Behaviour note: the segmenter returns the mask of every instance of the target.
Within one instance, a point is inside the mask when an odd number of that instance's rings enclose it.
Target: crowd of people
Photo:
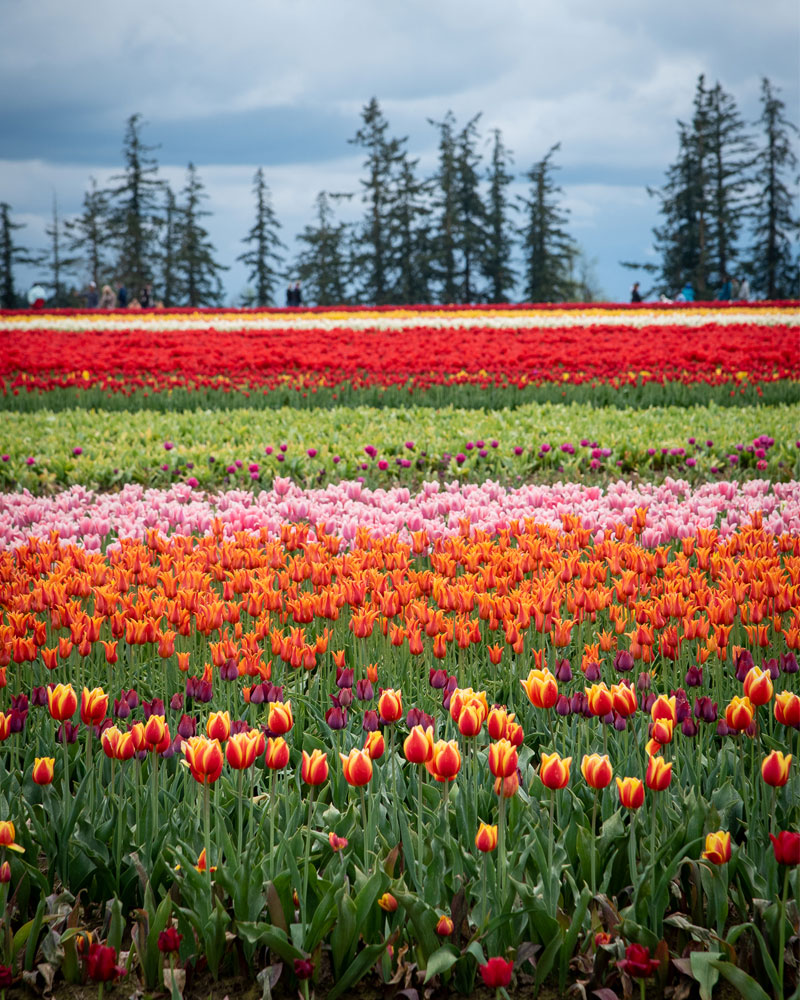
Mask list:
[[[735,278],[725,275],[721,286],[714,296],[714,301],[750,301],[753,297],[747,277]],[[696,297],[694,287],[688,279],[681,289],[673,299],[663,293],[659,297],[660,302],[694,302]],[[639,303],[645,301],[640,289],[640,282],[634,282],[631,290],[630,303]]]

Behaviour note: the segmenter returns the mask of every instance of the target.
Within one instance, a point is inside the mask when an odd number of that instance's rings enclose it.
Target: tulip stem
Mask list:
[[[368,850],[369,842],[367,813],[365,789],[362,785],[360,791],[363,835],[363,861],[365,874],[369,873]]]
[[[654,791],[652,795],[651,820],[650,843],[650,862],[652,867],[651,896],[650,902],[651,918],[651,930],[655,931],[655,926],[657,917],[657,913],[654,889],[656,882],[656,836],[658,800],[658,793]]]
[[[418,866],[422,866],[423,852],[423,795],[424,765],[417,765],[417,830],[418,852],[417,862]]]
[[[498,859],[500,890],[500,902],[499,907],[501,911],[504,905],[505,899],[506,863],[505,840],[505,814],[506,800],[502,793],[499,800],[498,819]]]
[[[548,832],[548,848],[547,883],[548,887],[547,898],[548,909],[553,911],[557,908],[553,905],[553,884],[554,878],[553,874],[554,828],[555,794],[555,789],[550,789],[549,829]]]
[[[596,819],[598,803],[598,794],[595,788],[592,814],[591,837],[591,853],[590,857],[591,875],[591,889],[593,899],[596,894]]]
[[[782,895],[779,916],[780,920],[779,929],[778,954],[778,982],[782,998],[785,992],[784,987],[784,962],[785,940],[786,905],[788,893],[789,877],[790,867],[787,863],[784,867],[784,878]]]
[[[210,822],[210,786],[206,779],[203,784],[203,805],[204,827],[204,844],[206,859],[206,870],[209,892],[210,898],[212,894],[211,865],[211,845]]]
[[[307,913],[307,909],[306,900],[308,888],[310,860],[311,827],[313,810],[314,789],[312,785],[309,790],[309,797],[308,818],[304,857],[303,882],[303,894],[300,902],[301,910],[301,916],[304,921]]]
[[[91,722],[86,726],[86,769],[87,773],[91,774],[92,768],[92,725]],[[93,774],[89,779],[89,811],[92,815],[94,811],[94,785]]]
[[[240,767],[237,772],[237,855],[241,861],[243,834],[243,771]]]
[[[153,836],[157,836],[159,829],[158,779],[158,751],[154,748],[152,752],[151,761],[151,802],[153,817]]]

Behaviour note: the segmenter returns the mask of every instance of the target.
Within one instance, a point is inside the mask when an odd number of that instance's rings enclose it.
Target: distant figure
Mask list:
[[[112,309],[116,307],[116,297],[114,292],[110,285],[107,284],[103,286],[99,302],[99,309]]]
[[[732,297],[732,285],[730,276],[726,274],[723,279],[723,283],[717,294],[716,299],[719,301],[729,301]]]
[[[639,282],[635,282],[632,287],[631,292],[631,303],[639,303],[643,301],[642,297],[639,290]]]
[[[87,303],[87,308],[92,309],[97,309],[99,302],[99,295],[96,284],[93,281],[89,283],[87,295],[86,299]]]
[[[286,297],[286,306],[291,308],[294,304],[294,292],[291,283],[287,286]]]
[[[117,308],[126,308],[128,304],[128,295],[126,287],[121,283],[117,283]]]
[[[694,289],[690,281],[687,281],[679,293],[676,297],[675,301],[686,302],[693,302],[695,299]]]
[[[41,309],[45,306],[46,294],[45,290],[40,284],[36,284],[29,289],[28,296],[27,295],[29,306],[34,309]]]
[[[740,280],[738,294],[739,301],[750,301],[751,293],[749,282],[746,276],[743,276]]]
[[[130,303],[129,308],[132,310],[141,310],[142,306],[140,302],[136,297]]]
[[[300,307],[302,304],[302,299],[301,286],[299,280],[295,284],[293,292],[293,305],[296,307]]]
[[[140,293],[139,302],[142,308],[151,308],[153,304],[152,293],[152,287],[151,283],[147,283]]]

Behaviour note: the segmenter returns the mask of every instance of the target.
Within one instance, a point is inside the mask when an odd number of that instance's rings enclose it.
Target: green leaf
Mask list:
[[[242,939],[253,946],[266,946],[290,964],[296,959],[302,959],[306,956],[289,941],[287,935],[283,930],[272,925],[261,922],[242,922],[237,925],[237,932]]]
[[[456,949],[451,945],[443,945],[430,956],[426,965],[424,982],[427,983],[436,975],[440,975],[449,970],[460,957]]]
[[[719,961],[722,956],[722,952],[705,952],[695,951],[690,954],[690,964],[692,974],[699,984],[701,1000],[712,1000],[713,989],[719,978],[719,971],[713,963]]]
[[[330,942],[334,968],[334,978],[338,979],[354,946],[359,924],[356,904],[347,891],[342,891],[338,903],[338,918],[332,932]]]
[[[735,988],[745,1000],[770,1000],[769,996],[753,978],[733,964],[726,961],[713,961],[713,965]]]
[[[386,940],[382,942],[366,946],[358,955],[327,995],[327,1000],[334,1000],[353,985],[358,982],[386,949]]]

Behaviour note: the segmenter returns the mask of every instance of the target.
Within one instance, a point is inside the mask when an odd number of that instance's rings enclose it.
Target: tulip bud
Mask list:
[[[702,854],[703,858],[710,861],[716,865],[721,865],[726,863],[731,858],[731,840],[730,833],[725,831],[718,831],[718,832],[706,834],[705,849]]]

